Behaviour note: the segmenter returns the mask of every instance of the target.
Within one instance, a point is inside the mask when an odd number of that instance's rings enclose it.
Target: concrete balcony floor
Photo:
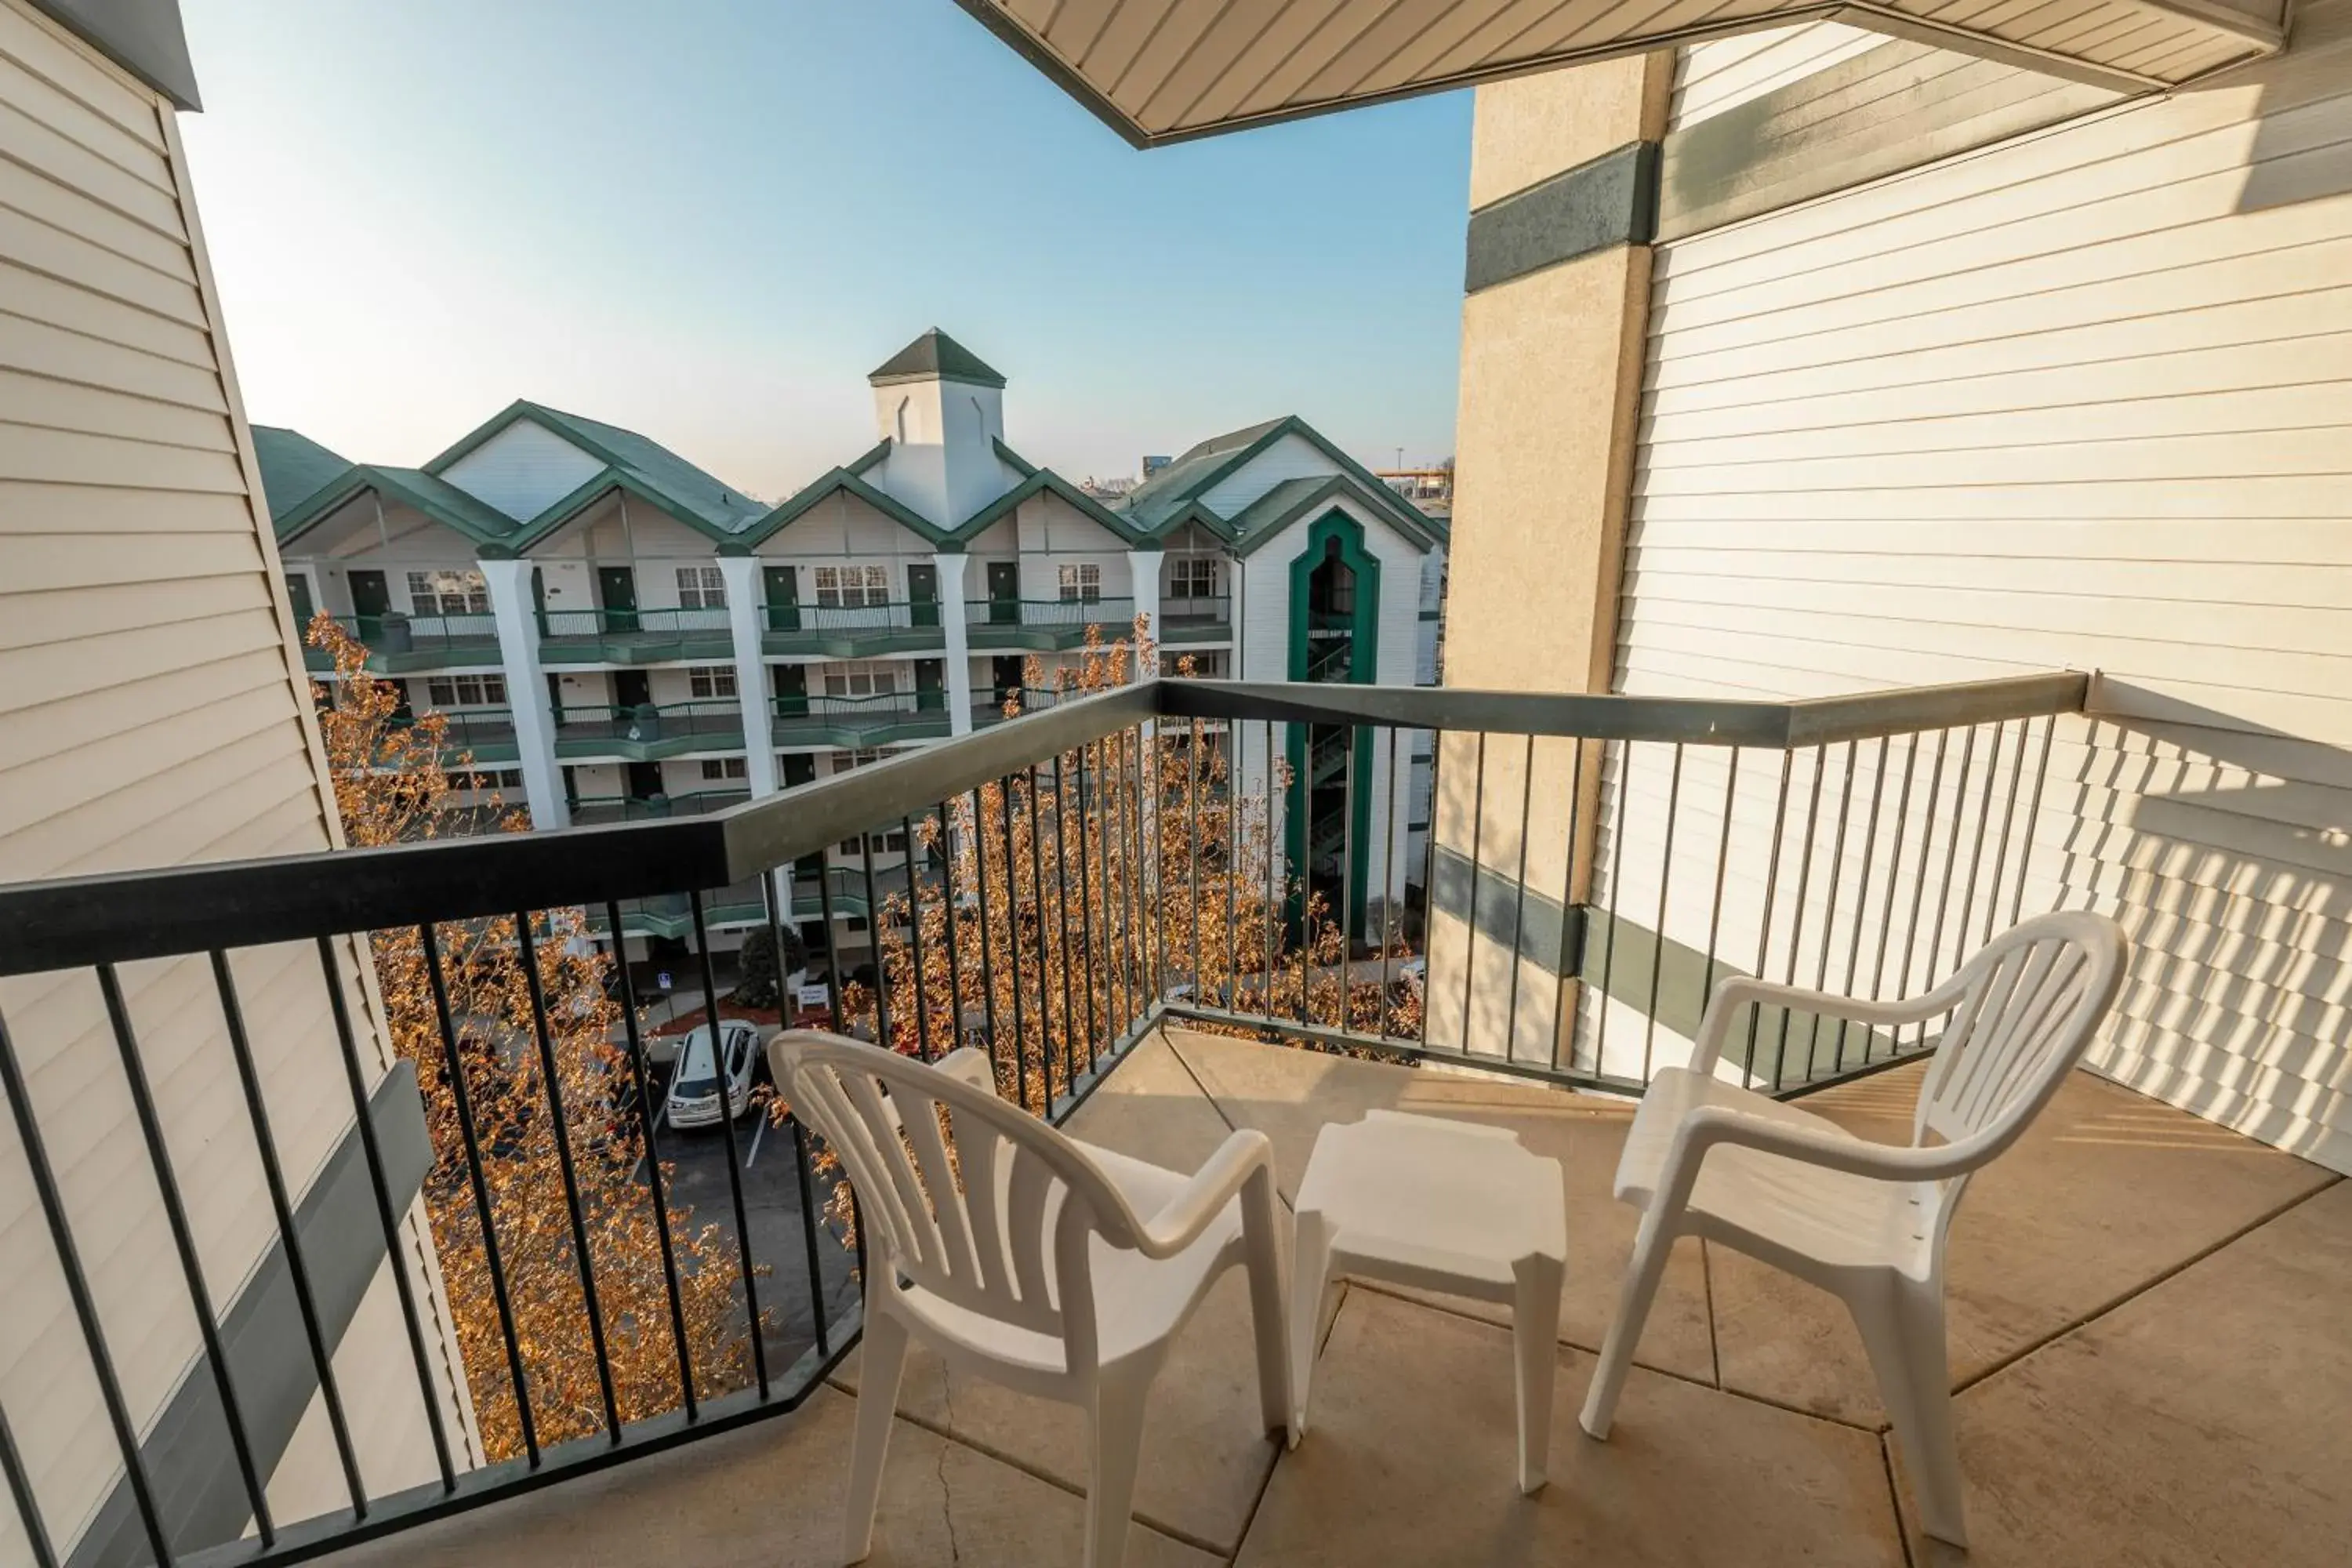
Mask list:
[[[1072,1121],[1079,1137],[1189,1170],[1237,1125],[1265,1130],[1294,1193],[1318,1127],[1384,1105],[1508,1126],[1566,1169],[1570,1232],[1549,1487],[1531,1500],[1516,1493],[1510,1344],[1496,1309],[1355,1285],[1335,1294],[1306,1441],[1287,1454],[1258,1429],[1244,1284],[1230,1275],[1194,1319],[1153,1394],[1129,1561],[1139,1568],[1471,1564],[1751,1565],[2340,1564],[2352,1528],[2351,1190],[2327,1173],[2082,1073],[2012,1153],[1975,1179],[1951,1237],[1951,1346],[1974,1550],[1965,1554],[1916,1536],[1901,1468],[1851,1325],[1832,1300],[1725,1249],[1685,1240],[1655,1307],[1610,1443],[1585,1440],[1574,1421],[1630,1247],[1636,1216],[1607,1196],[1630,1106],[1611,1100],[1170,1031],[1140,1047]],[[854,1355],[797,1415],[654,1456],[340,1555],[338,1564],[834,1564],[858,1365]],[[1074,1565],[1080,1556],[1085,1429],[1077,1413],[953,1377],[919,1348],[905,1380],[871,1563]],[[1867,1136],[1906,1135],[1917,1065],[1821,1093],[1807,1103]]]

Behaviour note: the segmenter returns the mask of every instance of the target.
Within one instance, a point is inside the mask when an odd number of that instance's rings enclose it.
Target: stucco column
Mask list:
[[[938,575],[940,620],[946,651],[946,694],[952,735],[963,735],[972,730],[973,715],[965,585],[970,557],[962,552],[940,552],[931,556]]]
[[[554,753],[554,731],[539,651],[539,630],[532,590],[535,563],[526,559],[480,559],[477,563],[490,598],[528,806],[534,828],[561,828],[570,825],[561,771]]]
[[[758,560],[751,555],[720,555],[718,559],[724,583],[747,757],[747,778],[751,794],[755,798],[775,794],[780,784],[772,733],[773,704],[763,654],[763,608]]]
[[[1646,337],[1659,154],[1672,73],[1670,51],[1485,85],[1476,90],[1444,672],[1447,687],[1605,693],[1612,680],[1617,610]],[[1600,745],[1583,747],[1581,777],[1574,776],[1575,742],[1561,737],[1538,741],[1525,846],[1518,840],[1522,753],[1489,749],[1481,800],[1474,736],[1448,736],[1437,755],[1428,946],[1431,1040],[1526,1060],[1570,1060],[1578,999],[1573,943],[1560,936],[1525,959],[1558,975],[1536,1005],[1513,981],[1509,932],[1523,865],[1528,930],[1559,929],[1562,891],[1571,906],[1587,902],[1598,827]],[[1475,944],[1468,938],[1468,896],[1475,884],[1481,919]]]
[[[1164,641],[1165,634],[1160,616],[1163,552],[1158,549],[1132,548],[1129,552],[1134,606],[1137,614],[1149,617],[1149,630],[1156,648]],[[1159,672],[1159,663],[1156,657],[1147,666],[1139,648],[1137,679],[1144,679]]]

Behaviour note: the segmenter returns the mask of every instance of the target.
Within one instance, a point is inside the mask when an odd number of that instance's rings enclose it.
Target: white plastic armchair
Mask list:
[[[1960,1474],[1952,1428],[1944,1311],[1945,1238],[1969,1175],[2010,1147],[2054,1094],[2110,1009],[2124,974],[2128,942],[2112,920],[2073,910],[2030,919],[1993,940],[1941,985],[1916,999],[1882,1003],[1818,994],[1735,976],[1717,984],[1704,1016],[1689,1068],[1661,1070],[1643,1095],[1616,1173],[1615,1195],[1644,1210],[1621,1296],[1580,1419],[1588,1436],[1606,1438],[1635,1345],[1676,1236],[1696,1235],[1742,1251],[1841,1296],[1853,1314],[1913,1476],[1927,1533],[1965,1546]],[[1733,1019],[1750,1002],[1894,1028],[1949,1016],[1923,1081],[1907,1147],[1864,1141],[1821,1117],[1717,1079],[1715,1069]]]
[[[838,1153],[855,1190],[866,1244],[863,1362],[843,1544],[845,1563],[868,1554],[898,1384],[910,1339],[920,1338],[952,1366],[1024,1392],[1079,1405],[1089,1415],[1093,1449],[1087,1525],[1087,1568],[1112,1568],[1121,1561],[1137,1475],[1146,1397],[1176,1335],[1211,1286],[1230,1266],[1244,1266],[1250,1280],[1263,1416],[1269,1431],[1286,1426],[1291,1405],[1286,1344],[1286,1227],[1279,1220],[1271,1143],[1258,1131],[1236,1131],[1191,1176],[1083,1143],[998,1099],[986,1053],[966,1047],[934,1066],[828,1033],[790,1030],[770,1043],[772,1068],[793,1108]]]

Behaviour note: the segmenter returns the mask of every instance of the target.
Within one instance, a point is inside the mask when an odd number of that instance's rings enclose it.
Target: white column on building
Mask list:
[[[722,555],[718,558],[725,589],[747,757],[747,777],[751,795],[755,798],[775,794],[779,786],[777,762],[772,737],[773,706],[763,651],[763,606],[758,558],[748,555]]]
[[[939,586],[940,618],[946,650],[945,687],[952,735],[963,735],[972,729],[973,714],[965,584],[970,557],[962,552],[940,552],[933,554]]]
[[[1149,618],[1149,630],[1156,648],[1164,642],[1165,632],[1161,621],[1161,584],[1164,552],[1157,548],[1131,548],[1129,552],[1135,612]],[[1138,679],[1145,679],[1159,672],[1157,658],[1146,668],[1139,649]]]
[[[480,559],[477,563],[490,599],[528,807],[535,828],[560,828],[569,826],[568,805],[554,748],[554,732],[545,678],[541,665],[539,626],[532,584],[536,563],[527,559]]]

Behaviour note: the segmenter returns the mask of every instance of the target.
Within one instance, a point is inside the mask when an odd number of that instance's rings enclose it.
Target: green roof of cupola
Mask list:
[[[929,330],[869,374],[869,384],[878,385],[918,380],[938,379],[966,383],[1001,389],[1006,385],[1005,378],[943,331],[935,328]]]

